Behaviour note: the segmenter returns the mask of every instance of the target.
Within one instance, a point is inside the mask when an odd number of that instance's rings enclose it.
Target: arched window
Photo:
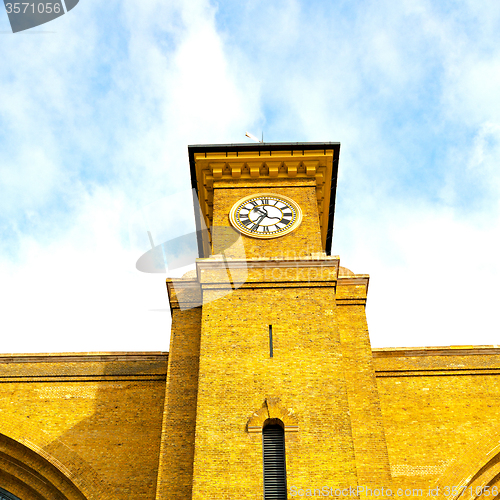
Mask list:
[[[13,495],[5,490],[1,488],[0,489],[0,500],[20,500],[19,498]]]
[[[264,500],[287,500],[286,471],[284,428],[277,423],[271,422],[263,427],[263,452],[264,474]]]

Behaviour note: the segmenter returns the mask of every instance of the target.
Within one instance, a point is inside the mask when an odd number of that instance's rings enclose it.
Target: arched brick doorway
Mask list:
[[[0,500],[45,500],[49,499],[66,500],[87,500],[86,498],[70,479],[44,457],[16,441],[0,433]]]

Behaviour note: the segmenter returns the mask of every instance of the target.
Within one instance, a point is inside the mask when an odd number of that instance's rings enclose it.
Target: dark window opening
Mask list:
[[[264,500],[287,500],[285,447],[284,430],[282,426],[278,424],[271,424],[264,427],[263,432],[263,451],[264,473]]]
[[[273,355],[273,342],[272,329],[272,325],[269,325],[269,340],[270,356],[272,359]]]

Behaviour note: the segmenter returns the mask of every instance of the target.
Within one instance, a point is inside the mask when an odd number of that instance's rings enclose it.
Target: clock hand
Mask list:
[[[282,219],[279,217],[273,217],[269,216],[267,210],[263,207],[255,210],[258,210],[260,214],[261,212],[262,214],[262,210],[265,214],[265,218],[266,217],[270,219]]]
[[[255,211],[256,211],[264,216],[265,218],[276,219],[276,218],[279,219],[279,217],[270,217],[268,214],[267,210],[263,207],[261,208],[256,208]]]
[[[261,217],[255,221],[251,221],[257,226],[253,229],[250,229],[253,231],[257,229],[261,221],[266,217],[265,215],[261,215]]]
[[[264,213],[262,211],[263,209],[258,208],[254,208],[254,211],[262,215],[267,216],[267,212],[265,210]]]

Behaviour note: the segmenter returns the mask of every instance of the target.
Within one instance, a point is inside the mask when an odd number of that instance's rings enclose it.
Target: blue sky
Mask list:
[[[12,35],[5,11],[0,11],[0,278],[2,352],[168,350],[170,319],[163,275],[139,273],[134,267],[142,244],[130,237],[130,223],[144,207],[155,207],[163,198],[190,187],[187,144],[245,142],[247,130],[269,141],[340,141],[341,147],[333,251],[347,268],[371,275],[367,311],[373,346],[396,346],[500,344],[499,303],[500,181],[500,3],[494,1],[348,1],[303,2],[295,1],[210,2],[205,0],[165,1],[110,1],[82,0],[72,11],[50,23]]]

